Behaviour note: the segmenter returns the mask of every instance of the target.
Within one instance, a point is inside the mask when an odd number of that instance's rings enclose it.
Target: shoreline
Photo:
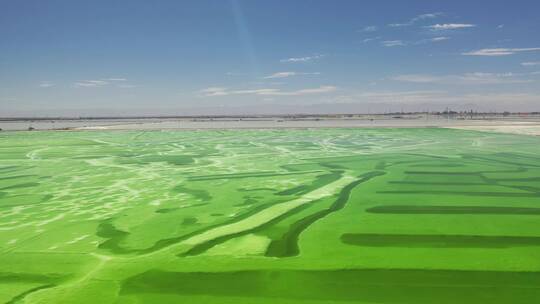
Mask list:
[[[530,135],[540,136],[540,116],[534,115],[523,117],[491,117],[483,119],[473,119],[455,118],[427,115],[365,115],[358,117],[270,117],[217,118],[151,119],[147,118],[135,119],[131,118],[127,119],[71,120],[24,120],[0,121],[0,128],[3,132],[20,131],[123,131],[135,130],[146,131],[172,130],[185,131],[218,130],[261,130],[310,129],[359,128],[445,128],[489,132]]]

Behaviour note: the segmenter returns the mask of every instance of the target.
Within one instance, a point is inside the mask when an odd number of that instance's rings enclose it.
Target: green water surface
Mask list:
[[[6,132],[0,134],[0,303],[411,303],[540,303],[540,137],[431,128],[385,129],[360,129],[193,131],[150,131]]]

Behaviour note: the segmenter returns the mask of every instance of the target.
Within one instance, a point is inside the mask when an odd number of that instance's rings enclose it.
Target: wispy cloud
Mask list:
[[[75,83],[75,86],[78,87],[99,87],[104,86],[109,84],[109,82],[108,81],[100,80],[83,80],[85,81],[80,81]]]
[[[419,21],[427,19],[431,19],[436,18],[443,15],[443,13],[437,12],[435,13],[430,13],[422,14],[410,19],[409,21],[402,23],[394,23],[388,24],[388,26],[393,27],[399,27],[410,26]]]
[[[430,41],[434,42],[438,42],[448,40],[451,38],[447,37],[441,36],[443,37],[435,37],[430,39]]]
[[[300,89],[302,90],[284,92],[280,91],[273,95],[290,96],[299,96],[303,95],[320,94],[333,92],[337,90],[337,87],[333,86],[321,86],[317,88]]]
[[[532,48],[489,48],[471,51],[462,53],[462,55],[473,56],[502,56],[511,55],[522,52],[539,51],[540,51],[540,47],[536,47]]]
[[[55,86],[55,84],[47,81],[44,81],[38,84],[40,85],[37,85],[41,88],[49,88]]]
[[[420,45],[428,43],[433,43],[445,41],[450,39],[450,37],[440,36],[441,37],[436,37],[432,38],[419,40],[415,41],[392,40],[381,41],[381,45],[385,46],[386,47],[407,46],[414,45]]]
[[[524,62],[520,64],[523,66],[528,66],[526,67],[533,66],[540,66],[540,61],[536,61],[538,62]]]
[[[447,92],[442,91],[428,90],[423,90],[419,91],[390,91],[368,92],[363,92],[357,96],[369,101],[390,102],[401,101],[399,102],[416,101],[414,102],[423,101],[427,101],[446,93]]]
[[[278,72],[271,75],[264,77],[264,79],[271,79],[280,78],[284,78],[297,75],[297,73],[295,72]]]
[[[405,42],[404,42],[401,40],[385,40],[387,41],[382,41],[381,44],[386,47],[404,46],[405,46]]]
[[[360,30],[358,31],[361,32],[374,32],[378,30],[378,27],[373,25],[369,26],[367,26],[363,28]]]
[[[201,94],[206,97],[224,96],[233,95],[249,95],[272,96],[298,96],[320,94],[329,93],[337,90],[336,86],[319,86],[321,87],[303,89],[292,91],[284,91],[279,89],[271,88],[252,89],[240,90],[231,90],[227,88],[221,87],[211,87],[200,91]]]
[[[114,81],[112,82],[117,81],[127,81],[127,79],[125,78],[107,78],[102,80],[109,81]]]
[[[288,63],[307,62],[308,62],[320,59],[324,57],[324,55],[318,54],[317,55],[301,57],[293,57],[279,60],[281,61],[279,62]]]
[[[447,23],[443,24],[436,24],[425,27],[433,31],[439,31],[452,30],[468,28],[476,27],[477,26],[473,24],[453,23]]]
[[[308,75],[319,75],[322,73],[318,72],[296,72],[291,71],[287,72],[278,72],[264,77],[264,79],[270,79],[285,78],[293,76]]]
[[[200,93],[205,96],[221,96],[228,95],[227,93],[226,95],[227,89],[228,88],[222,87],[208,87],[208,88],[201,90]]]
[[[73,85],[76,87],[96,87],[99,85],[93,84],[95,83],[81,82],[77,82]]]
[[[437,37],[426,39],[424,39],[412,42],[405,43],[405,44],[420,45],[430,43],[435,43],[450,40],[450,37],[440,36],[442,37]]]
[[[79,81],[74,84],[75,87],[102,87],[119,83],[122,83],[115,86],[125,88],[130,88],[135,87],[135,85],[127,84],[124,83],[129,80],[125,78],[101,78],[103,79],[91,80],[85,80]]]
[[[424,84],[439,84],[462,85],[478,85],[501,84],[506,84],[527,83],[534,82],[534,80],[526,78],[527,74],[503,73],[492,73],[475,72],[471,73],[467,73],[459,75],[441,75],[419,74],[408,74],[395,76],[390,79],[405,82]]]
[[[381,39],[381,37],[369,37],[371,38],[366,38],[362,40],[362,43],[367,43],[373,41],[375,41]]]

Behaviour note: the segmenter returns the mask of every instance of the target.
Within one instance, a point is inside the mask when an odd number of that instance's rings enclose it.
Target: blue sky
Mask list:
[[[529,111],[540,111],[540,1],[225,1],[57,1],[4,1],[0,3],[0,116],[35,115],[111,115],[284,113],[289,112],[379,112],[399,110],[440,110],[448,106],[457,109]]]

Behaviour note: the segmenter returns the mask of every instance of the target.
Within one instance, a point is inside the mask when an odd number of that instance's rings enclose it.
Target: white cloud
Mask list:
[[[380,42],[386,47],[404,46],[405,46],[405,43],[401,40],[386,40],[388,41],[384,41]]]
[[[442,36],[440,37],[436,37],[428,39],[423,39],[418,41],[407,43],[406,44],[420,45],[422,44],[439,42],[449,40],[450,38],[451,37],[446,37]]]
[[[434,31],[448,30],[452,30],[459,29],[476,27],[476,25],[472,24],[464,24],[452,23],[449,23],[445,24],[436,24],[428,26],[426,27]]]
[[[320,72],[314,72],[310,73],[302,72],[278,72],[271,75],[264,77],[264,79],[271,79],[284,78],[293,76],[306,75],[320,75]]]
[[[263,78],[267,79],[284,78],[297,75],[297,73],[295,72],[278,72],[271,75],[265,77]]]
[[[502,56],[511,55],[522,52],[536,51],[540,51],[540,47],[537,47],[533,48],[489,48],[472,51],[462,53],[462,55],[475,56]]]
[[[363,92],[357,96],[361,98],[369,101],[386,102],[408,102],[412,101],[416,102],[423,101],[428,101],[433,99],[441,95],[447,93],[443,91],[423,90],[424,91],[393,91],[371,92]]]
[[[199,91],[205,96],[221,96],[228,95],[227,93],[226,95],[227,88],[223,87],[210,87]]]
[[[367,26],[360,30],[360,32],[373,32],[377,31],[378,27],[373,25],[371,26]]]
[[[381,37],[374,37],[370,38],[366,38],[362,40],[362,43],[366,43],[377,40],[381,39]]]
[[[399,27],[410,26],[419,21],[427,19],[431,19],[436,18],[443,15],[443,13],[437,12],[435,13],[428,13],[419,15],[411,19],[407,22],[403,23],[396,23],[388,24],[388,26],[393,27]]]
[[[523,66],[538,66],[540,65],[540,61],[536,61],[538,62],[524,62],[520,64]]]
[[[435,38],[431,38],[430,41],[434,42],[438,42],[447,40],[451,39],[448,37],[433,37]]]
[[[38,86],[41,88],[47,88],[55,86],[56,85],[52,83],[47,81],[45,81],[41,82]]]
[[[78,87],[99,87],[104,86],[109,84],[109,82],[108,81],[100,80],[83,80],[85,81],[80,81],[75,83],[75,86]]]
[[[79,81],[74,84],[75,87],[100,87],[112,85],[116,83],[123,83],[127,81],[129,79],[123,78],[102,78],[104,79],[92,80],[85,80]],[[135,85],[127,84],[119,84],[115,87],[124,88],[131,88],[135,87]]]
[[[478,85],[501,84],[531,83],[535,80],[523,78],[527,75],[522,74],[506,73],[492,73],[475,72],[471,73],[467,73],[459,75],[441,75],[419,74],[408,74],[395,76],[390,79],[403,82],[431,84],[469,85]]]
[[[468,73],[458,76],[458,79],[464,83],[469,84],[501,84],[524,83],[529,83],[534,81],[530,79],[524,79],[523,75],[511,73],[488,73],[476,72],[474,73]]]
[[[289,96],[298,96],[303,95],[320,94],[333,92],[337,90],[337,87],[333,86],[321,86],[317,88],[305,89],[303,89],[295,91],[283,92],[280,91],[272,95]]]
[[[75,87],[97,87],[101,85],[99,85],[94,83],[86,82],[77,82],[73,85],[75,85]]]
[[[390,27],[401,27],[408,26],[412,25],[412,23],[392,23],[387,25]]]
[[[283,91],[279,89],[271,88],[252,89],[246,90],[230,90],[226,88],[220,87],[212,87],[205,89],[201,90],[202,95],[206,97],[222,96],[235,95],[248,95],[271,96],[299,96],[308,95],[329,93],[337,90],[336,86],[321,86],[317,88],[302,89],[294,91]]]
[[[97,85],[104,85],[108,84],[108,82],[104,80],[86,80],[85,82],[89,83],[93,83]]]
[[[503,24],[501,24],[497,26],[497,29],[500,29],[504,28],[505,25]]]
[[[443,15],[443,13],[439,12],[435,13],[430,13],[418,15],[417,17],[413,18],[413,21],[418,21],[424,19],[430,19],[435,18],[439,16]]]
[[[301,57],[293,57],[279,60],[281,61],[279,62],[290,63],[303,62],[307,62],[320,59],[324,57],[324,55],[322,55],[318,54],[318,55],[309,56]]]
[[[413,45],[422,45],[422,44],[438,42],[445,41],[450,39],[450,37],[446,37],[442,36],[441,37],[437,37],[415,41],[392,40],[380,41],[381,45],[388,47],[404,46]],[[372,40],[365,41],[364,39],[363,43],[368,42]]]

